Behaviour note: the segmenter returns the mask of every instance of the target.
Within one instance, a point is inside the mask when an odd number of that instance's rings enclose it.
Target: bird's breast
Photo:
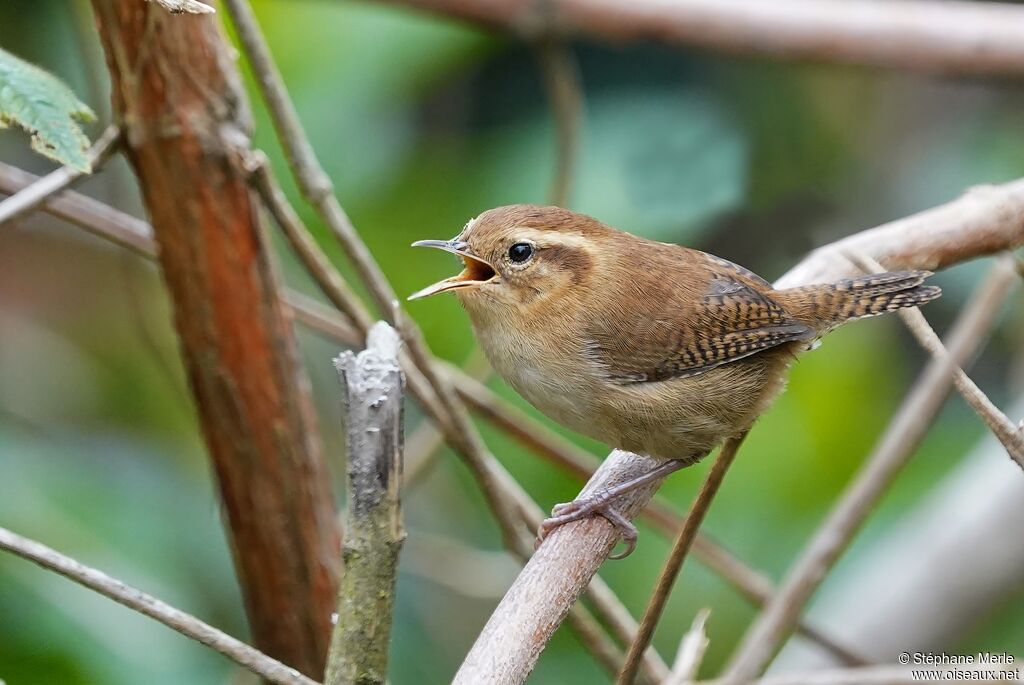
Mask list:
[[[592,419],[595,395],[598,378],[577,336],[557,325],[518,327],[499,321],[474,321],[474,328],[478,339],[495,370],[525,399],[550,417],[572,428],[590,434],[583,427]]]

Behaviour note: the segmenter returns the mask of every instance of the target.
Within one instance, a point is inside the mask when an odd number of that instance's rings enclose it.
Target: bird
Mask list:
[[[787,368],[798,354],[817,345],[819,338],[848,321],[924,304],[940,297],[941,289],[924,283],[930,271],[899,271],[864,275],[832,282],[778,290],[754,272],[725,259],[695,249],[642,238],[562,207],[518,204],[493,208],[472,219],[452,240],[419,240],[412,246],[435,248],[459,255],[463,271],[410,295],[410,301],[450,291],[462,303],[481,348],[498,374],[529,403],[555,422],[612,447],[652,457],[660,464],[650,472],[616,487],[614,493],[600,492],[555,507],[539,529],[538,542],[559,525],[594,515],[604,515],[617,529],[630,554],[637,542],[636,528],[615,509],[614,497],[700,460],[726,439],[744,434],[784,388]]]

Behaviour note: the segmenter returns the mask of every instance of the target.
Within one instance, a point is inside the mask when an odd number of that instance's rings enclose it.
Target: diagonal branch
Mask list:
[[[940,73],[1008,76],[1024,73],[1024,8],[1006,3],[923,0],[777,0],[767,3],[745,0],[629,0],[548,0],[542,3],[531,0],[388,0],[393,4],[402,5],[511,32],[523,38],[583,35],[615,43],[654,40],[674,45],[691,46],[733,54],[893,68]]]
[[[639,655],[650,644],[655,628],[661,617],[671,591],[687,554],[691,548],[698,529],[702,523],[725,476],[747,434],[726,440],[690,509],[685,521],[674,542],[643,616],[637,635],[629,649],[624,666],[617,679],[619,685],[630,685],[635,678]]]
[[[990,329],[1015,279],[1012,269],[1001,259],[965,307],[949,337],[948,356],[934,359],[923,372],[859,473],[817,531],[787,575],[778,592],[747,632],[736,653],[727,672],[727,678],[737,682],[752,679],[763,671],[784,639],[792,630],[805,605],[919,444],[950,390],[952,368],[974,355]]]
[[[145,593],[37,542],[0,527],[0,548],[33,562],[46,569],[56,572],[133,610],[156,620],[184,635],[217,651],[270,682],[282,685],[316,685],[315,681],[216,628]]]
[[[30,186],[0,202],[0,225],[24,215],[34,209],[87,175],[80,170],[67,166],[63,166],[40,178]],[[120,142],[121,132],[117,126],[110,126],[102,134],[87,153],[90,167],[93,171],[99,170],[116,150]]]

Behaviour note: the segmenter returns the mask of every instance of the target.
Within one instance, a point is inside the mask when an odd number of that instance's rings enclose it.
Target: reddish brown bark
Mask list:
[[[277,276],[241,164],[248,142],[248,112],[236,69],[216,21],[208,16],[171,15],[157,5],[139,0],[92,0],[111,73],[114,108],[125,129],[127,153],[138,177],[159,248],[159,261],[174,307],[174,321],[202,428],[217,477],[237,571],[256,646],[315,679],[322,675],[335,597],[340,546],[334,508],[307,391],[309,383],[300,369],[289,315],[279,301]]]

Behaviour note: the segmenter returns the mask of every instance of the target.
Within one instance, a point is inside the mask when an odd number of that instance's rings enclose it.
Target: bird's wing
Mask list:
[[[686,283],[670,285],[649,296],[631,299],[639,305],[629,312],[620,312],[592,323],[586,343],[591,358],[604,369],[609,379],[621,383],[655,382],[696,375],[787,342],[812,340],[818,334],[810,327],[794,319],[762,289],[770,291],[770,285],[742,268],[708,254],[701,278],[687,277]]]

